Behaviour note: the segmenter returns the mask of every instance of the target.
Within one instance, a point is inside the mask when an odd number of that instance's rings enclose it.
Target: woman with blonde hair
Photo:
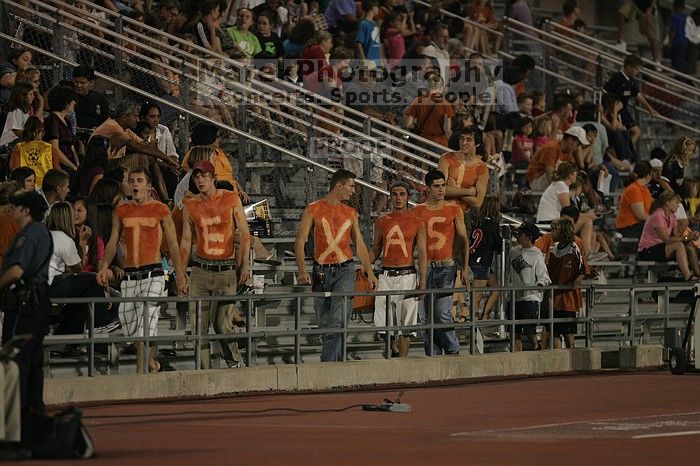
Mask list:
[[[671,191],[664,191],[651,205],[650,214],[644,225],[638,248],[637,259],[646,261],[663,262],[673,260],[677,262],[685,280],[690,281],[697,281],[700,276],[700,267],[698,263],[697,251],[691,243],[698,238],[698,232],[692,232],[690,236],[685,236],[680,232],[675,214],[680,201],[679,196]]]
[[[697,145],[695,141],[688,137],[682,137],[677,140],[664,161],[662,170],[662,174],[669,182],[674,192],[678,193],[684,179],[686,169],[689,165],[690,159],[696,149]]]

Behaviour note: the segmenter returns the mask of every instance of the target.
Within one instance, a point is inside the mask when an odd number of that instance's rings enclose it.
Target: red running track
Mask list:
[[[411,388],[404,391],[402,401],[411,405],[412,413],[364,412],[359,407],[340,412],[329,411],[357,404],[378,404],[385,398],[395,398],[400,390],[369,391],[342,393],[249,396],[212,401],[158,402],[85,408],[86,422],[100,456],[91,465],[249,464],[254,465],[374,465],[531,464],[602,465],[609,464],[700,465],[700,373],[675,376],[665,372],[645,372],[521,379],[442,387]],[[284,411],[275,408],[291,408],[302,412]]]

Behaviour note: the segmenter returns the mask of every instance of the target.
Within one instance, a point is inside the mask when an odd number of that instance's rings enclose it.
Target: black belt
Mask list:
[[[231,260],[215,261],[204,261],[196,257],[193,261],[194,266],[204,270],[217,272],[235,270],[236,266],[235,262]]]
[[[350,265],[353,261],[354,260],[350,259],[346,261],[341,263],[323,264],[317,263],[319,262],[314,261],[314,267],[321,268],[332,268],[330,269],[337,268],[341,268]]]
[[[415,274],[416,270],[414,266],[408,266],[404,267],[382,267],[382,274],[390,276],[402,276],[406,275]]]
[[[135,280],[139,280],[153,277],[162,276],[165,274],[160,264],[153,264],[140,267],[128,267],[124,269],[124,280],[128,281]]]

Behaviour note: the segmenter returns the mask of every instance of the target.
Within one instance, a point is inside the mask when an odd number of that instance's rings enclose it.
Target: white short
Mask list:
[[[386,313],[387,307],[386,295],[378,295],[375,299],[374,324],[379,327],[396,325],[405,326],[416,325],[418,320],[418,300],[414,297],[409,297],[405,298],[404,295],[391,295],[389,302],[389,310],[390,310],[388,322]],[[379,283],[376,291],[395,290],[411,290],[416,289],[417,281],[417,276],[415,273],[406,275],[392,276],[383,273],[378,276]]]
[[[126,335],[131,336],[140,337],[144,336],[144,303],[147,307],[147,320],[148,336],[157,336],[157,330],[160,305],[156,300],[152,302],[147,302],[121,303],[119,311],[119,319]],[[164,275],[135,280],[124,280],[121,284],[121,296],[125,298],[133,298],[137,297],[150,298],[159,298],[164,296],[165,284]]]

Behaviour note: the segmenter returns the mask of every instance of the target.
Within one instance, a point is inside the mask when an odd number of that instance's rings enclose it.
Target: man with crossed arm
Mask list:
[[[374,289],[378,282],[373,272],[368,251],[361,234],[356,210],[344,204],[351,198],[355,190],[355,175],[348,170],[340,169],[331,176],[330,191],[325,197],[308,205],[303,214],[298,230],[295,243],[296,260],[299,271],[298,280],[299,284],[313,284],[312,291],[337,292],[353,292],[355,283],[355,271],[353,265],[353,255],[350,242],[351,236],[364,271]],[[315,298],[315,306],[319,329],[343,328],[352,309],[352,300],[341,297]],[[329,334],[323,335],[322,362],[342,360],[342,334]],[[312,229],[315,247],[312,277],[306,271],[304,245]]]
[[[160,306],[157,301],[163,294],[165,287],[164,272],[161,265],[160,247],[164,234],[174,263],[178,295],[186,292],[185,270],[181,263],[174,224],[169,210],[165,204],[150,199],[151,186],[151,176],[144,167],[129,171],[128,180],[132,190],[132,200],[116,207],[111,235],[105,249],[103,262],[97,275],[97,283],[106,287],[113,275],[109,268],[116,254],[118,244],[123,230],[126,249],[124,275],[121,285],[122,297],[152,299],[147,304],[147,322],[144,321],[144,302],[121,303],[119,315],[123,329],[128,336],[142,337],[146,328],[149,336],[156,336]],[[143,361],[144,343],[140,341],[137,345],[137,372],[144,372]],[[157,372],[162,368],[151,350],[148,363],[150,372]]]
[[[393,211],[380,217],[376,221],[371,256],[372,262],[382,256],[382,272],[379,276],[377,291],[394,290],[411,290],[417,287],[422,290],[426,288],[427,268],[426,243],[426,230],[424,224],[408,206],[408,201],[410,189],[408,184],[402,181],[396,181],[390,187],[389,191]],[[374,325],[378,327],[396,325],[407,326],[416,325],[418,314],[418,297],[397,294],[389,296],[389,305],[387,309],[387,297],[382,295],[375,297]],[[411,332],[400,331],[398,337],[392,340],[392,356],[407,357],[410,348]],[[419,276],[417,276],[414,261],[414,248],[418,251]]]

